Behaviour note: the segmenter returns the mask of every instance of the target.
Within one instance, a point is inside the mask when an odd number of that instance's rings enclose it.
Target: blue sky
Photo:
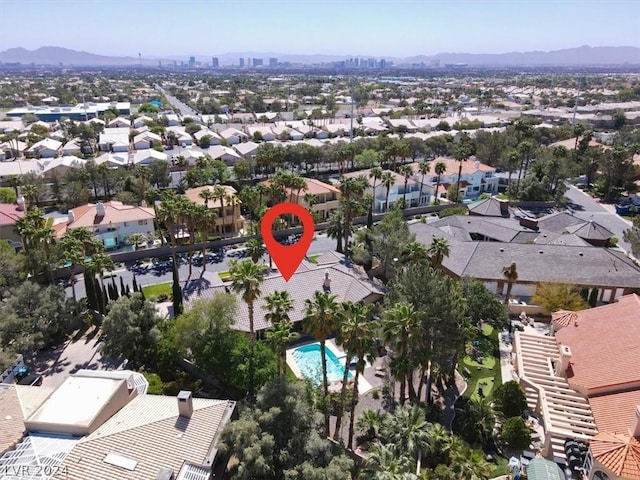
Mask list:
[[[581,46],[640,46],[640,0],[448,0],[127,0],[0,0],[0,51],[17,46],[34,49],[44,45],[65,47],[99,54],[153,57],[177,55],[219,55],[235,52],[393,56],[400,57],[447,52],[500,53],[511,51],[548,50]]]

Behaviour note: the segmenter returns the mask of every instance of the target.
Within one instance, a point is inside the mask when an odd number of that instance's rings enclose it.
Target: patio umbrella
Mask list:
[[[511,457],[509,460],[508,465],[511,470],[515,469],[520,467],[520,463],[519,459],[515,457]]]

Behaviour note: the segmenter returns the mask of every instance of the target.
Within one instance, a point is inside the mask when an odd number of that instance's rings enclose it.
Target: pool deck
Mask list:
[[[363,374],[360,375],[358,381],[358,392],[361,395],[381,385],[381,378],[375,377],[375,368],[380,360],[377,358],[373,365],[367,363]],[[287,349],[286,354],[286,360],[287,364],[298,378],[304,378],[293,356],[293,351],[305,345],[316,344],[320,343],[316,341],[311,341],[307,343],[297,345],[293,348]],[[325,344],[326,348],[332,352],[340,362],[346,361],[346,356],[343,350],[335,343],[334,339],[328,339]],[[342,381],[330,382],[330,389],[332,385],[340,385]],[[355,371],[351,369],[352,374],[355,376]]]

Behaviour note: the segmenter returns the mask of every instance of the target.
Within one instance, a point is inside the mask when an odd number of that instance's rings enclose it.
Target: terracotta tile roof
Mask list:
[[[8,204],[0,203],[0,226],[7,225],[14,225],[18,219],[24,216],[25,212],[18,209],[17,205],[13,204]]]
[[[628,435],[616,435],[608,433],[599,433],[590,441],[590,448],[594,459],[613,472],[619,478],[623,478],[629,480],[640,480],[640,442],[634,438]]]
[[[598,431],[620,434],[629,434],[633,425],[635,418],[636,407],[640,405],[640,389],[606,395],[590,397],[589,400]]]
[[[176,398],[147,395],[143,395],[136,398],[114,415],[97,430],[79,442],[60,465],[59,473],[51,478],[56,479],[86,480],[90,478],[118,480],[151,479],[155,478],[160,468],[171,470],[177,475],[183,463],[189,461],[200,465],[205,463],[217,431],[223,427],[229,407],[234,403],[223,400],[193,399],[193,413],[190,419],[178,416],[178,404]],[[105,457],[111,452],[138,462],[132,471],[104,462]]]
[[[190,201],[198,205],[204,205],[204,199],[200,198],[200,193],[205,190],[209,189],[213,192],[216,186],[217,185],[208,185],[204,186],[194,188],[187,189],[184,194]],[[226,185],[222,185],[226,192],[226,194],[235,197],[235,201],[240,204],[240,200],[236,196],[237,191],[231,186]],[[219,199],[214,198],[208,201],[208,208],[221,208],[221,203]],[[228,202],[225,200],[225,207],[228,206]]]
[[[556,329],[556,331],[561,328],[566,326],[574,322],[577,318],[577,313],[573,311],[563,310],[552,313],[552,321]]]
[[[571,364],[573,376],[568,379],[570,384],[592,391],[601,387],[617,386],[621,389],[628,383],[637,382],[640,378],[638,368],[640,364],[640,351],[638,340],[640,336],[640,296],[632,294],[622,297],[615,303],[578,312],[577,324],[573,322],[555,333],[558,342],[569,346],[572,352]]]
[[[74,221],[67,228],[91,227],[95,225],[107,225],[111,222],[115,223],[130,222],[141,220],[155,219],[155,213],[153,208],[127,205],[117,201],[104,202],[105,211],[105,215],[101,217],[97,217],[96,212],[96,204],[87,204],[73,209]]]
[[[301,192],[301,196],[304,196],[304,194],[308,193],[316,195],[320,195],[330,193],[340,193],[340,189],[334,186],[315,179],[307,178],[303,178],[306,182],[306,187]],[[260,183],[269,186],[271,182],[268,179]],[[286,191],[288,196],[292,194],[291,189],[287,188]],[[295,190],[293,193],[298,193]]]
[[[446,170],[441,176],[446,176],[457,175],[460,167],[460,162],[452,158],[439,157],[429,162],[431,169],[429,175],[435,176],[434,168],[437,163],[441,162],[446,165]],[[495,171],[495,168],[475,161],[471,158],[462,162],[462,175],[471,175],[478,171],[487,173]],[[410,164],[414,172],[418,172],[420,163],[416,162]]]
[[[347,172],[342,176],[349,178],[356,178],[362,176],[366,178],[368,182],[370,187],[374,187],[373,186],[375,180],[376,187],[379,187],[381,183],[381,179],[374,180],[370,175],[371,169],[366,170],[362,170],[351,172]],[[391,171],[394,179],[394,186],[404,185],[405,177],[399,173]],[[409,177],[406,185],[419,184],[417,181],[410,177]],[[385,173],[391,170],[384,170]]]

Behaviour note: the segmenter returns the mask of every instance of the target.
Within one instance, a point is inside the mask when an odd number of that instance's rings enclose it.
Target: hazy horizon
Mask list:
[[[80,2],[76,0],[0,0],[0,15],[3,27],[0,33],[0,50],[21,47],[31,50],[44,46],[56,46],[103,55],[151,58],[187,56],[205,56],[252,52],[294,55],[350,55],[384,57],[405,57],[453,52],[479,54],[558,50],[583,46],[640,46],[640,36],[636,32],[640,3],[633,0],[613,0],[608,2],[565,0],[488,1],[362,0],[309,2],[290,0],[261,1],[253,0],[222,1],[188,0],[177,2],[162,0],[101,0]]]

